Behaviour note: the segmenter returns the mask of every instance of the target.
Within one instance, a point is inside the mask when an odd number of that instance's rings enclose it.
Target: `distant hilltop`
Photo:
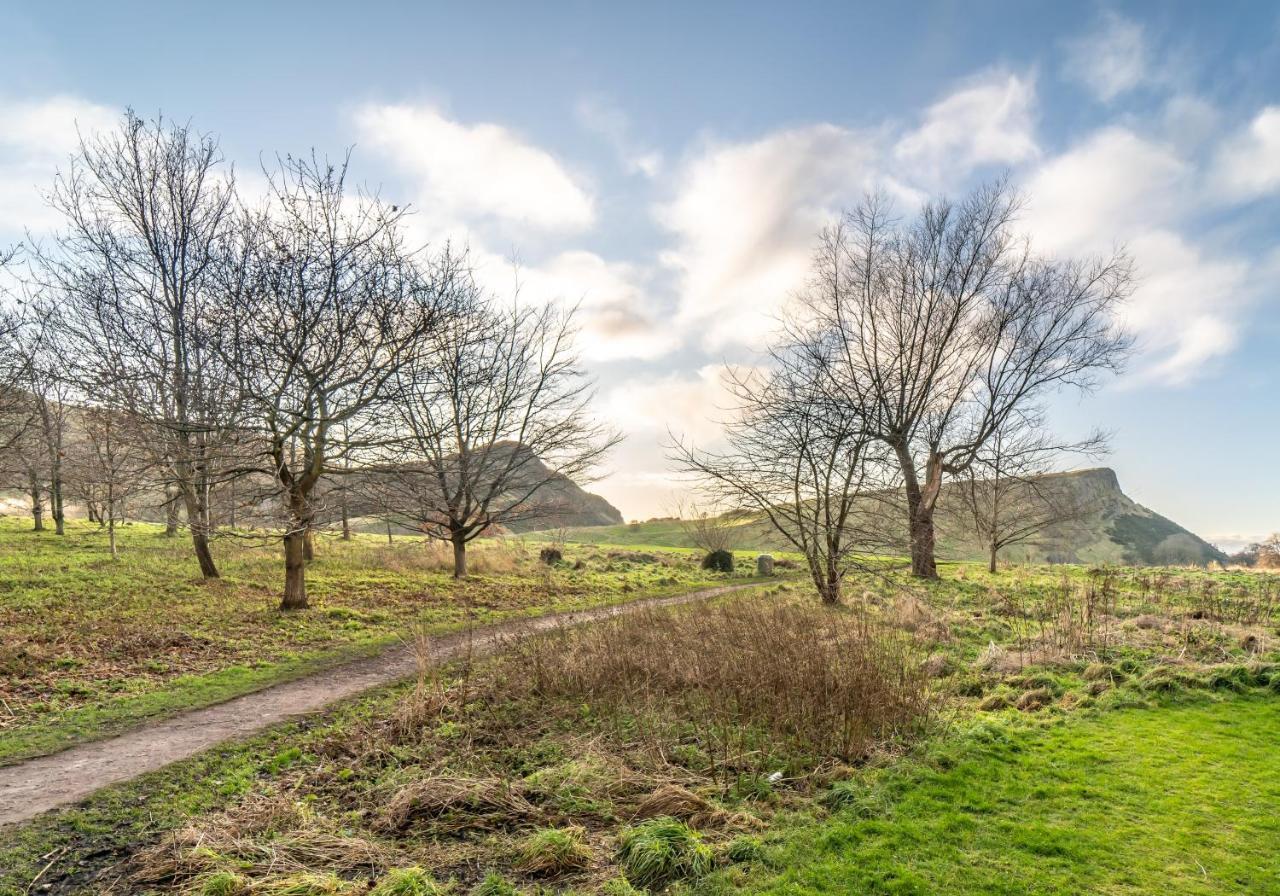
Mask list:
[[[1131,499],[1122,491],[1115,471],[1106,467],[1048,474],[1041,479],[1054,490],[1060,490],[1085,512],[1070,522],[1047,527],[1034,541],[1007,547],[999,556],[1005,561],[1099,564],[1152,565],[1203,564],[1227,559],[1224,553],[1185,528]],[[692,542],[677,519],[659,519],[622,525],[596,525],[572,531],[572,540],[599,543],[692,546]],[[964,515],[946,512],[956,499],[944,489],[938,516],[940,558],[974,560],[985,559],[985,550],[972,531],[957,521]],[[787,546],[763,520],[756,516],[733,515],[738,532],[734,548],[744,550],[787,550]],[[897,520],[886,520],[890,527],[897,525]]]

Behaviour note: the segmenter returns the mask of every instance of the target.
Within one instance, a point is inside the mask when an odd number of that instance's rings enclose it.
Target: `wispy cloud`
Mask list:
[[[1087,87],[1100,101],[1109,102],[1143,84],[1149,78],[1149,61],[1146,36],[1140,24],[1114,11],[1105,11],[1089,32],[1066,42],[1065,75]]]
[[[628,174],[639,174],[651,179],[657,177],[663,170],[663,157],[661,152],[645,145],[634,137],[631,119],[615,102],[598,95],[581,98],[575,107],[575,114],[579,122],[584,128],[607,142]]]
[[[675,246],[663,255],[662,263],[676,273],[680,298],[677,323],[698,336],[707,348],[756,342],[773,327],[776,312],[793,291],[804,284],[817,232],[872,185],[876,151],[872,138],[830,124],[776,132],[749,143],[710,143],[691,156],[676,176],[674,196],[656,209],[657,221],[675,237]]]

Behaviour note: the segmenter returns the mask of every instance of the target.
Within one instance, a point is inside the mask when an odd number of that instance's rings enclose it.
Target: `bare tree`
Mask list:
[[[19,329],[16,344],[22,357],[19,363],[22,373],[18,385],[28,404],[26,432],[21,444],[33,505],[33,516],[40,520],[41,490],[47,495],[56,535],[65,535],[65,466],[76,391],[66,375],[63,359],[73,348],[60,341],[58,329],[50,325],[56,317],[57,308],[37,297],[27,296],[24,306],[28,323]],[[36,530],[43,528],[39,521]]]
[[[959,203],[940,201],[928,204],[905,226],[891,218],[884,200],[871,198],[822,235],[812,286],[800,295],[798,313],[813,334],[814,355],[831,400],[860,410],[868,432],[894,452],[905,500],[914,575],[936,579],[934,511],[945,479],[967,472],[990,439],[1014,415],[1038,406],[1051,391],[1066,387],[1087,391],[1095,387],[1101,374],[1120,370],[1132,342],[1115,323],[1115,313],[1129,291],[1132,267],[1123,252],[1101,260],[1052,259],[1036,256],[1014,230],[1020,198],[1002,181],[979,189]]]
[[[239,377],[258,454],[257,472],[264,473],[281,505],[285,559],[285,586],[281,609],[307,607],[305,567],[317,519],[316,488],[323,478],[343,469],[384,439],[399,374],[431,334],[442,312],[440,288],[416,257],[404,248],[401,233],[402,211],[371,198],[353,196],[346,191],[346,163],[336,166],[313,159],[288,158],[271,174],[271,199],[265,208],[245,214],[239,240],[241,261],[227,278],[227,291],[233,298],[218,347]]]
[[[110,554],[114,559],[118,556],[116,526],[125,516],[126,502],[147,486],[150,455],[141,448],[138,438],[129,432],[129,422],[125,415],[112,409],[88,407],[79,414],[79,436],[68,455],[72,481],[89,506],[95,509],[99,523],[107,529]]]
[[[737,523],[730,514],[715,506],[709,507],[694,500],[679,499],[675,502],[674,515],[684,535],[696,547],[708,554],[732,549],[737,528]]]
[[[128,111],[118,131],[83,139],[67,170],[58,176],[49,201],[66,219],[53,250],[37,253],[42,285],[59,300],[62,339],[77,346],[66,359],[68,373],[89,404],[112,408],[129,416],[164,481],[180,495],[202,575],[210,579],[219,575],[210,548],[209,491],[222,475],[224,443],[238,433],[236,382],[211,348],[220,322],[217,307],[223,296],[214,276],[233,208],[233,182],[214,138],[160,119],[149,123]]]
[[[947,487],[943,505],[954,522],[971,529],[987,553],[989,571],[995,574],[1000,551],[1013,545],[1039,542],[1048,530],[1076,523],[1096,508],[1093,503],[1073,490],[1063,477],[1051,475],[1055,459],[1069,453],[1095,455],[1105,451],[1105,437],[1098,432],[1077,443],[1058,443],[1047,434],[1041,414],[1015,414],[989,438],[970,466]]]
[[[465,278],[454,285],[464,300],[457,313],[433,331],[413,366],[402,371],[398,414],[401,431],[398,453],[381,469],[399,517],[432,538],[452,543],[455,577],[465,577],[467,543],[496,527],[529,520],[553,518],[565,511],[561,488],[565,480],[582,480],[621,437],[592,420],[588,407],[594,391],[573,346],[573,313],[550,305],[540,307],[502,306]]]
[[[737,405],[726,428],[727,450],[705,451],[679,439],[673,440],[671,456],[681,469],[695,477],[703,491],[716,502],[755,509],[804,557],[810,576],[823,604],[840,603],[844,576],[855,563],[855,551],[875,546],[881,537],[877,521],[883,517],[884,471],[883,452],[866,428],[864,418],[855,407],[824,400],[813,375],[819,369],[806,349],[790,343],[773,348],[768,371],[729,371],[728,384]]]

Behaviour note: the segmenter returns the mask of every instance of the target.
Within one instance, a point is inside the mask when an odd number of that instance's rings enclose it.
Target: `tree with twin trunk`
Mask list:
[[[671,458],[714,503],[751,509],[762,516],[804,559],[811,579],[823,604],[841,603],[844,576],[857,564],[855,551],[872,549],[881,543],[886,470],[883,449],[866,428],[864,416],[855,409],[826,399],[818,384],[811,346],[785,341],[769,350],[769,364],[762,369],[728,369],[726,378],[734,403],[725,430],[725,450],[701,450],[677,437],[671,444]]]
[[[556,486],[568,479],[582,481],[621,437],[591,418],[588,407],[594,391],[574,348],[574,313],[551,304],[538,307],[501,304],[465,277],[455,285],[463,300],[453,314],[431,332],[420,354],[400,374],[396,450],[381,463],[372,483],[397,518],[428,536],[452,544],[455,578],[467,575],[467,545],[476,538],[505,525],[555,517],[566,511]]]
[[[1037,256],[1015,227],[1021,199],[1004,181],[981,187],[960,202],[930,201],[907,223],[893,219],[885,199],[870,198],[822,234],[811,286],[800,294],[797,313],[811,333],[812,359],[828,400],[862,416],[865,431],[892,452],[905,501],[913,574],[936,579],[934,512],[945,481],[968,471],[992,438],[1015,415],[1041,405],[1052,392],[1066,388],[1090,391],[1104,374],[1120,370],[1132,341],[1117,325],[1116,314],[1131,289],[1131,264],[1123,251],[1102,259],[1062,259]]]
[[[323,478],[347,470],[388,439],[402,371],[412,364],[445,313],[451,261],[430,264],[405,248],[402,231],[403,211],[373,198],[354,195],[346,189],[346,164],[333,165],[313,157],[309,159],[284,158],[275,172],[268,172],[269,198],[263,207],[242,214],[233,259],[227,262],[224,289],[228,297],[217,346],[228,368],[236,372],[245,402],[244,431],[256,449],[257,465],[242,472],[262,472],[280,506],[286,569],[282,610],[308,606],[305,570],[317,519],[316,488]]]
[[[198,563],[205,579],[219,576],[209,545],[211,530],[208,495],[225,472],[226,448],[238,438],[238,397],[234,378],[214,350],[223,296],[217,275],[223,257],[222,246],[233,218],[233,179],[214,138],[160,119],[148,122],[129,111],[116,131],[84,138],[48,197],[51,204],[64,218],[51,250],[36,249],[34,267],[40,292],[58,311],[53,319],[61,343],[77,347],[63,358],[64,373],[86,405],[110,408],[128,417],[139,447],[148,453],[160,479],[174,488],[183,503]]]

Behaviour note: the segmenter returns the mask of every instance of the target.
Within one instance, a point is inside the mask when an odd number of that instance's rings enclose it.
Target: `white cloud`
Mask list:
[[[674,373],[659,377],[637,377],[620,384],[603,396],[601,408],[605,416],[634,432],[664,436],[670,431],[679,436],[686,437],[702,448],[714,444],[722,434],[722,423],[733,415],[735,400],[730,388],[730,373],[720,364],[704,366],[690,373]]]
[[[680,301],[677,319],[680,328],[700,334],[707,348],[756,342],[773,327],[775,312],[804,281],[818,231],[873,184],[874,145],[867,137],[827,123],[794,130],[780,131],[750,143],[709,145],[682,166],[674,198],[655,209],[659,222],[678,238],[676,246],[663,255],[663,263],[677,273]]]
[[[894,151],[897,162],[932,182],[949,175],[963,174],[976,167],[993,164],[1015,164],[1034,158],[1039,152],[1034,131],[1035,84],[1033,78],[998,71],[984,74],[926,109],[920,127],[899,139]]]
[[[1191,167],[1167,147],[1145,139],[1124,128],[1109,128],[1093,133],[1080,144],[1044,162],[1030,175],[1025,188],[1031,203],[1025,220],[1039,247],[1055,251],[1103,251],[1140,229],[1176,218],[1189,198]]]
[[[1075,147],[1045,162],[1026,182],[1030,204],[1023,222],[1038,248],[1057,253],[1106,253],[1122,244],[1134,260],[1139,283],[1125,311],[1125,322],[1137,334],[1142,355],[1133,382],[1182,383],[1196,376],[1207,363],[1232,351],[1238,340],[1242,314],[1252,300],[1250,263],[1243,258],[1213,256],[1178,233],[1179,224],[1193,212],[1198,196],[1197,171],[1170,148],[1123,129],[1111,128],[1095,133]]]
[[[79,133],[88,135],[117,125],[120,113],[116,110],[75,97],[62,95],[38,99],[0,99],[0,232],[19,234],[26,229],[37,231],[47,230],[58,223],[58,216],[44,201],[43,195],[52,185],[54,175],[78,146]]]
[[[1139,284],[1126,309],[1126,322],[1139,336],[1146,363],[1136,371],[1138,382],[1179,384],[1194,378],[1206,363],[1229,353],[1238,343],[1241,328],[1240,315],[1252,299],[1250,264],[1241,258],[1213,258],[1173,232],[1153,229],[1134,238],[1127,244],[1140,274]]]
[[[1113,11],[1107,11],[1092,30],[1078,38],[1067,42],[1065,72],[1071,78],[1083,84],[1100,100],[1109,102],[1142,84],[1148,77],[1148,58],[1145,35],[1141,25]]]
[[[631,174],[641,174],[650,179],[657,177],[663,169],[663,158],[660,152],[644,146],[633,138],[631,123],[627,115],[615,104],[602,97],[593,96],[584,98],[578,102],[575,112],[580,124],[589,131],[601,137],[609,144],[627,172]]]
[[[1215,159],[1212,184],[1230,199],[1249,199],[1280,190],[1280,105],[1265,108],[1257,114],[1246,129],[1225,141]]]
[[[521,298],[539,302],[556,301],[579,305],[581,329],[578,345],[588,360],[652,359],[666,354],[679,346],[679,336],[656,306],[647,290],[648,271],[638,265],[608,261],[596,254],[581,250],[569,250],[556,255],[543,264],[519,269]]]
[[[432,107],[404,105],[364,105],[354,113],[361,142],[384,154],[402,171],[419,182],[419,213],[430,221],[447,224],[495,219],[541,230],[565,232],[581,230],[595,221],[593,197],[554,156],[500,125],[489,123],[467,125],[448,119]]]

